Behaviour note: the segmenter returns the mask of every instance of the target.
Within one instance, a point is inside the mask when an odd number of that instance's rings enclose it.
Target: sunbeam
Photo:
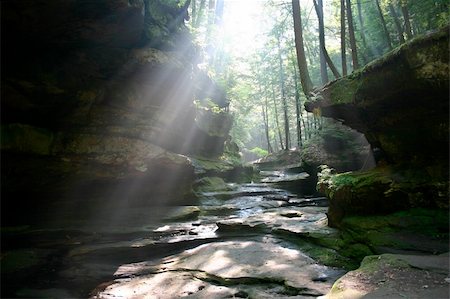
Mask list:
[[[1,2],[1,117],[0,121],[1,169],[1,298],[260,298],[313,297],[329,299],[387,294],[395,297],[448,298],[449,204],[448,44],[449,3],[437,0],[330,1],[318,0],[135,0],[23,1],[5,0]]]

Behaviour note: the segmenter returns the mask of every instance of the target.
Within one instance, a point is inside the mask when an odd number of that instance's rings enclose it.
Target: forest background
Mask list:
[[[277,0],[190,0],[188,25],[198,47],[202,52],[199,67],[205,70],[222,86],[231,102],[230,109],[234,119],[234,123],[231,134],[247,161],[284,149],[299,148],[306,146],[325,130],[334,125],[330,120],[322,119],[320,111],[306,112],[302,104],[313,95],[315,88],[322,86],[335,79],[353,72],[411,39],[449,24],[449,0]],[[204,108],[222,112],[211,101]]]

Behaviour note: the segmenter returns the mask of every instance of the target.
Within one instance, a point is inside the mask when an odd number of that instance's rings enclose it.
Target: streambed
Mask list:
[[[341,268],[322,265],[315,257],[318,246],[308,242],[308,235],[313,234],[333,236],[337,231],[328,227],[325,213],[327,201],[322,197],[306,197],[275,187],[270,183],[254,183],[250,184],[229,184],[229,190],[204,193],[190,206],[170,206],[132,207],[124,204],[120,207],[113,205],[104,207],[96,219],[86,216],[75,221],[69,217],[78,210],[66,208],[67,218],[58,220],[60,229],[46,229],[46,224],[23,228],[7,234],[9,244],[16,244],[4,253],[2,268],[8,261],[11,265],[5,270],[6,293],[10,296],[27,297],[158,298],[313,298],[327,293],[336,279],[346,273]],[[47,227],[55,227],[55,223],[47,223]]]

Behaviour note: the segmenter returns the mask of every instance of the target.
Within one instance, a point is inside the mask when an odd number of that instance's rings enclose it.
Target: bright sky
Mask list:
[[[233,56],[245,56],[250,53],[255,51],[257,44],[257,35],[261,33],[263,29],[262,26],[263,23],[262,18],[264,1],[258,0],[227,0],[225,3],[223,21],[223,33],[231,52]]]
[[[263,0],[225,0],[222,32],[227,50],[231,52],[234,57],[244,57],[256,50],[264,41],[261,35],[269,31],[271,26],[272,16],[267,15],[267,11],[264,11],[264,5],[269,1]],[[312,7],[312,1],[308,0],[301,0],[302,8],[310,11]],[[284,3],[290,6],[290,0],[275,0],[276,3]],[[316,17],[314,13],[312,17]]]

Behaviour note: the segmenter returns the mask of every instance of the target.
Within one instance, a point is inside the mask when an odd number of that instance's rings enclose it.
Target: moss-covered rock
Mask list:
[[[2,273],[6,273],[9,274],[14,272],[26,270],[41,265],[45,264],[46,260],[45,259],[48,253],[44,250],[34,249],[21,249],[17,250],[7,251],[2,254],[1,263],[1,267]]]
[[[273,153],[254,162],[253,165],[259,169],[264,171],[267,170],[277,170],[281,168],[291,166],[289,165],[297,164],[301,163],[301,152],[297,150],[283,150],[278,152]]]
[[[374,253],[402,251],[438,253],[442,253],[449,250],[448,240],[449,240],[448,226],[449,216],[445,211],[437,209],[412,209],[382,216],[354,216],[343,219],[341,226],[345,236],[346,240],[363,243],[370,247]]]
[[[27,125],[20,124],[1,125],[1,150],[5,150],[26,153],[32,154],[47,155],[51,153],[53,138],[54,140],[54,134],[48,130]]]
[[[200,208],[196,206],[186,206],[178,208],[170,213],[165,219],[167,222],[180,221],[189,221],[196,220],[200,214],[201,212]]]
[[[439,31],[425,36],[414,39],[350,75],[332,82],[322,88],[314,99],[305,105],[307,110],[321,109],[322,115],[341,120],[347,125],[364,133],[374,149],[378,148],[383,154],[382,159],[389,163],[414,165],[418,166],[443,164],[448,165],[448,115],[449,61],[448,52],[449,32],[447,27]],[[427,144],[433,146],[423,146]]]
[[[195,173],[200,177],[219,177],[227,181],[236,182],[251,182],[254,175],[254,170],[252,166],[242,164],[240,157],[235,151],[230,152],[227,148],[228,139],[225,143],[225,151],[220,157],[212,158],[198,156],[194,157],[189,157],[195,169]]]
[[[37,3],[9,2],[2,6],[2,22],[5,26],[4,37],[5,47],[2,51],[2,133],[2,202],[8,211],[19,210],[23,198],[27,198],[29,210],[36,209],[40,212],[62,200],[77,198],[81,207],[91,208],[90,200],[102,198],[106,202],[119,197],[133,205],[169,202],[176,199],[181,201],[193,193],[191,187],[195,179],[194,167],[187,156],[200,155],[221,161],[230,173],[237,169],[237,164],[221,158],[232,120],[226,112],[205,114],[193,102],[207,97],[223,106],[228,104],[226,96],[207,74],[197,69],[196,50],[184,25],[188,1],[146,1],[140,0],[58,1],[44,0]],[[12,214],[7,220],[16,221]]]
[[[184,24],[184,20],[189,18],[188,17],[187,7],[191,1],[178,1],[170,0],[160,1],[162,0],[152,1],[144,0],[145,13],[143,37],[144,41],[158,47],[172,48],[176,45],[177,39],[182,33],[187,34],[187,29]]]
[[[433,178],[423,173],[419,173],[387,167],[380,167],[364,172],[350,172],[338,174],[333,174],[331,170],[325,167],[319,175],[318,190],[324,193],[330,200],[328,216],[330,226],[339,226],[344,217],[355,215],[363,215],[384,214],[407,209],[414,207],[437,208],[448,207],[448,198],[445,184],[433,181]]]
[[[224,191],[231,190],[231,189],[225,182],[222,178],[218,177],[205,177],[198,180],[195,184],[195,188],[196,192],[200,193],[205,192],[211,192]]]
[[[444,298],[448,297],[448,284],[445,280],[445,276],[448,272],[448,256],[426,256],[384,254],[375,256],[368,256],[362,261],[361,265],[357,270],[349,272],[338,280],[336,281],[331,290],[324,298],[328,299],[367,298]]]
[[[374,161],[372,152],[369,144],[363,134],[360,133],[332,120],[323,120],[322,129],[315,135],[304,142],[301,153],[301,159],[311,170],[321,165],[326,165],[337,170],[339,172],[358,170],[366,170],[374,167]]]

